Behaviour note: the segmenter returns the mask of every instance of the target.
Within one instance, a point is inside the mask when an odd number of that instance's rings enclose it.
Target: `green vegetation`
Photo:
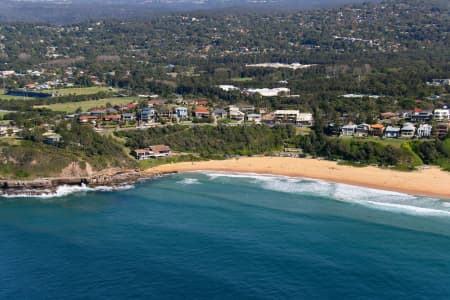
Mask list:
[[[59,103],[43,106],[39,106],[35,108],[44,108],[55,111],[59,111],[69,113],[74,113],[77,109],[81,108],[82,111],[86,111],[92,108],[99,107],[105,107],[110,104],[111,106],[128,104],[128,103],[137,101],[140,99],[133,97],[124,97],[122,98],[108,98],[96,100],[90,100],[86,101],[74,102]]]
[[[272,128],[260,126],[224,127],[203,126],[190,128],[182,126],[174,126],[162,128],[152,128],[147,130],[120,132],[116,135],[128,137],[127,146],[132,149],[147,147],[150,145],[161,144],[169,145],[172,149],[182,152],[196,153],[202,157],[213,158],[222,158],[226,155],[252,155],[268,153],[275,151],[280,151],[285,140],[295,135],[295,128],[282,126]]]
[[[38,127],[28,130],[23,133],[24,140],[0,139],[0,154],[3,159],[0,163],[0,176],[4,178],[28,178],[49,177],[60,176],[62,170],[70,165],[74,163],[79,165],[82,170],[89,164],[94,171],[112,167],[134,168],[138,165],[134,160],[125,153],[123,147],[112,138],[105,137],[98,134],[88,127],[84,127],[74,123],[61,123],[56,130],[63,138],[63,143],[57,146],[47,145],[43,143],[44,139],[42,135],[43,131]]]
[[[79,88],[67,88],[51,90],[44,90],[40,92],[54,94],[57,96],[72,95],[89,95],[96,94],[102,92],[111,92],[110,88],[104,87],[83,87]]]

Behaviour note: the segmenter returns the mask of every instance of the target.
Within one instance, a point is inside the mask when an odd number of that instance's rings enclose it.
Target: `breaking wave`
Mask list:
[[[231,178],[239,179],[243,179],[264,189],[280,192],[294,194],[300,194],[323,196],[334,200],[391,212],[413,215],[434,216],[441,216],[450,217],[450,203],[435,198],[415,196],[402,193],[361,187],[344,184],[327,182],[319,180],[281,176],[252,174],[231,173],[209,172],[203,172],[211,180]]]
[[[4,194],[0,195],[0,197],[7,198],[39,198],[43,199],[63,197],[76,193],[94,192],[98,191],[105,192],[111,192],[115,191],[126,190],[134,188],[134,185],[103,186],[99,186],[94,188],[89,187],[85,185],[77,186],[62,185],[57,187],[56,190],[46,190],[38,191],[34,190],[24,191],[20,193],[14,194]]]
[[[201,184],[199,180],[195,178],[186,178],[182,180],[177,182],[178,183],[184,185],[192,185]]]

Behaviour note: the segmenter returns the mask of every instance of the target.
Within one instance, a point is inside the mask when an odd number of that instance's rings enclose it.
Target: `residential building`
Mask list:
[[[384,125],[380,124],[375,124],[371,125],[371,134],[374,136],[378,136],[380,137],[384,135],[385,127]]]
[[[412,114],[411,119],[412,122],[427,122],[431,121],[433,117],[433,113],[429,111],[421,111],[419,112],[417,111]]]
[[[153,118],[154,118],[156,114],[156,110],[153,108],[143,108],[141,112],[140,119],[140,120],[144,121],[148,121]]]
[[[181,119],[188,118],[189,116],[188,109],[185,107],[178,107],[175,109],[175,113],[177,117],[177,118]]]
[[[417,130],[417,136],[420,138],[427,138],[431,136],[432,134],[432,126],[428,124],[421,124]]]
[[[416,130],[416,127],[411,123],[405,123],[402,127],[400,132],[401,136],[401,137],[406,138],[413,138],[415,134]]]
[[[269,126],[274,125],[274,122],[275,118],[273,113],[268,113],[263,115],[262,116],[262,122],[267,125]]]
[[[239,107],[232,105],[231,104],[228,108],[229,112],[229,118],[233,120],[241,121],[245,119],[245,113],[241,112],[239,109]]]
[[[297,117],[297,121],[296,123],[297,125],[310,126],[313,124],[313,117],[312,113],[299,113]]]
[[[390,138],[398,138],[400,135],[400,128],[391,126],[388,126],[385,130],[385,137]]]
[[[369,124],[366,124],[365,123],[357,125],[355,132],[355,136],[362,137],[367,137],[369,134],[371,127]]]
[[[62,142],[62,136],[58,134],[52,133],[51,134],[45,135],[44,143],[51,145],[57,146],[58,145]]]
[[[247,115],[247,119],[249,122],[253,122],[255,124],[260,124],[261,122],[261,115],[259,114],[249,114]]]
[[[253,113],[255,110],[255,106],[247,104],[238,104],[237,106],[239,110],[239,111],[243,112],[247,114],[249,113]]]
[[[165,145],[154,145],[149,147],[149,150],[153,153],[152,156],[156,158],[161,157],[166,157],[171,156],[172,152],[170,147]]]
[[[119,114],[114,114],[112,115],[106,115],[103,117],[103,121],[108,122],[119,122],[122,118],[123,117]]]
[[[227,117],[227,112],[223,109],[215,109],[213,112],[214,117],[218,119],[222,119]]]
[[[344,136],[352,136],[354,135],[356,131],[357,125],[351,124],[350,124],[343,126],[341,129],[341,135]]]
[[[133,152],[134,156],[139,160],[144,160],[154,158],[168,157],[172,155],[171,149],[169,146],[163,145],[154,145],[147,148],[141,149],[135,149]]]
[[[434,136],[439,138],[443,138],[447,136],[449,132],[449,124],[445,123],[439,123],[434,126]]]
[[[437,121],[444,121],[449,120],[450,110],[446,109],[436,109],[434,112],[434,119]]]
[[[150,149],[146,148],[147,149],[135,149],[133,152],[134,156],[139,160],[144,160],[149,159],[151,158],[152,152],[151,153]]]
[[[194,112],[195,118],[199,119],[203,119],[208,118],[210,117],[210,113],[208,109],[204,108],[196,108]]]
[[[133,113],[122,113],[122,120],[127,122],[134,121],[135,119],[135,114]]]
[[[84,124],[93,123],[95,124],[98,119],[98,117],[97,116],[89,115],[83,115],[78,118],[79,123]]]

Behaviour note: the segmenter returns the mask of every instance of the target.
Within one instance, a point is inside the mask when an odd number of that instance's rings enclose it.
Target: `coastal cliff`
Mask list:
[[[12,196],[17,195],[37,195],[50,194],[56,192],[57,188],[61,186],[84,186],[88,187],[109,186],[119,186],[134,183],[143,176],[139,169],[131,169],[127,170],[123,169],[108,169],[97,173],[93,173],[91,176],[77,177],[44,178],[31,180],[0,180],[0,195],[8,195]]]

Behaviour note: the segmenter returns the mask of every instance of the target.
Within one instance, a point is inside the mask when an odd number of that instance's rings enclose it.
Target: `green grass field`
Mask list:
[[[71,95],[86,95],[95,94],[101,92],[110,92],[109,88],[105,87],[86,87],[84,88],[67,88],[51,90],[43,90],[40,92],[47,93],[54,93],[61,96],[73,94]],[[118,90],[114,90],[112,91],[116,91]]]
[[[124,98],[109,98],[97,100],[93,100],[77,102],[61,103],[44,106],[38,106],[41,107],[45,107],[54,111],[58,111],[70,113],[74,113],[80,106],[83,112],[89,109],[96,107],[105,107],[107,103],[109,103],[114,106],[115,105],[120,105],[127,104],[131,102],[139,101],[139,98],[133,97],[126,97]]]
[[[231,81],[236,82],[246,82],[253,81],[253,78],[251,77],[235,77],[237,78],[232,78]]]
[[[27,97],[23,97],[13,96],[5,95],[4,90],[2,89],[0,89],[0,100],[31,100],[36,98]]]

